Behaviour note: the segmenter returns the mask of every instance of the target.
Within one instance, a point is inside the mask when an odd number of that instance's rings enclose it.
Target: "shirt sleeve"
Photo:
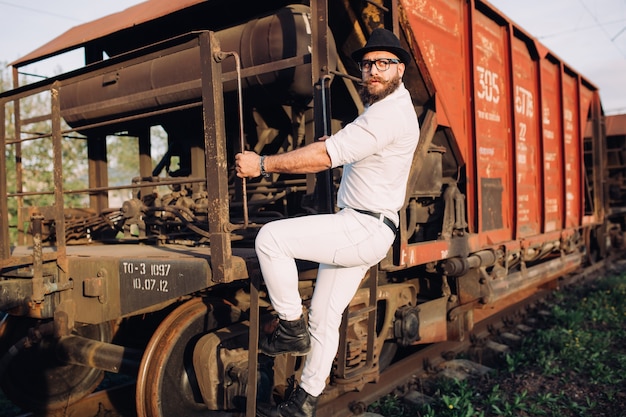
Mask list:
[[[335,167],[359,161],[370,155],[374,154],[380,151],[392,141],[394,137],[394,132],[393,123],[394,116],[386,111],[391,106],[378,106],[374,104],[352,122],[326,140],[327,151],[331,159],[332,167]]]

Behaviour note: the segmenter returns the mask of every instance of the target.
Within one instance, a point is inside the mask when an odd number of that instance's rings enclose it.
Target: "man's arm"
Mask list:
[[[326,146],[323,139],[313,143],[286,153],[271,155],[267,155],[264,160],[264,165],[266,173],[290,173],[294,174],[315,173],[322,171],[331,167],[331,160],[326,150]],[[260,156],[254,152],[247,151],[235,155],[235,163],[238,177],[245,178],[252,178],[261,175],[260,164]]]

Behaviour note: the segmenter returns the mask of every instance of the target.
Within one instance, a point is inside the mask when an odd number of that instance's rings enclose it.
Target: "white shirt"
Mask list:
[[[341,208],[363,209],[383,214],[398,224],[398,211],[404,203],[407,181],[415,149],[419,140],[419,125],[409,92],[402,82],[398,89],[383,99],[371,105],[356,119],[325,141],[327,151],[331,159],[332,167],[343,166],[343,173],[337,197],[337,205]]]

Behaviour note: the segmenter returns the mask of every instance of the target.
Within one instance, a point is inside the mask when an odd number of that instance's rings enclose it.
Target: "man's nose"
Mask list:
[[[369,69],[365,71],[365,73],[371,75],[375,75],[379,73],[380,72],[376,66],[375,63],[372,63]]]

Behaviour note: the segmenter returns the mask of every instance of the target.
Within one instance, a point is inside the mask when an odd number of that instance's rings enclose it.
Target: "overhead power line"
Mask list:
[[[72,21],[82,23],[83,21],[79,19],[73,17],[57,14],[49,11],[32,8],[4,1],[0,1],[0,4],[32,12],[45,15]],[[48,4],[54,4],[53,2]]]
[[[626,52],[621,50],[614,41],[624,29],[623,29],[616,35],[612,37],[609,35],[603,23],[600,22],[595,14],[591,12],[591,11],[588,7],[583,0],[578,0],[586,11],[598,25],[607,38],[618,52],[619,52],[622,57],[626,58]]]
[[[608,21],[600,23],[596,23],[592,25],[582,27],[578,27],[571,29],[539,36],[538,35],[538,39],[544,39],[564,35],[566,34],[579,32],[587,30],[595,29],[604,25],[607,25],[619,23],[626,22],[626,19],[620,19],[618,20]],[[626,28],[625,28],[620,31],[620,33],[623,32]],[[619,34],[612,38],[616,38]]]

